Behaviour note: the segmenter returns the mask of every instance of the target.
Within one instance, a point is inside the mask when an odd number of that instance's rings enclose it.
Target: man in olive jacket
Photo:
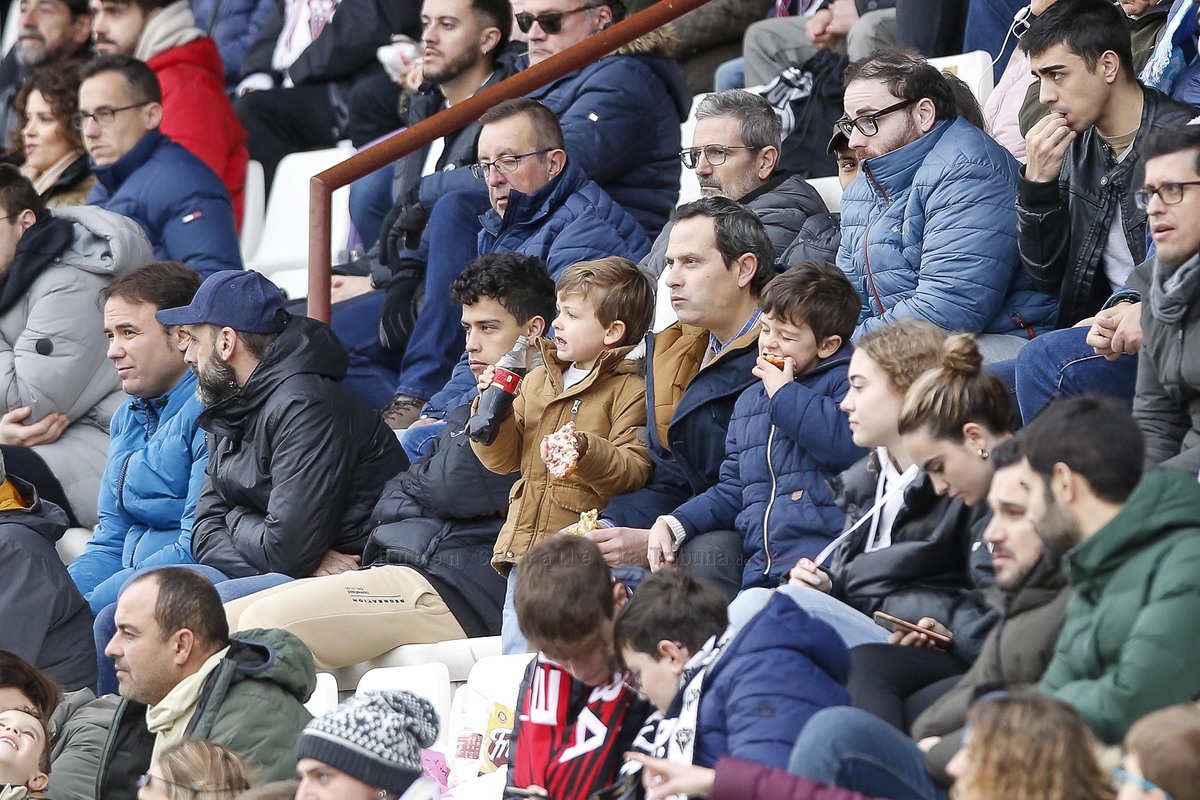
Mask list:
[[[95,774],[94,795],[89,787],[57,786],[55,797],[93,797],[108,800],[134,800],[137,781],[164,747],[184,739],[203,738],[225,745],[245,758],[261,781],[281,780],[293,775],[296,740],[311,717],[302,704],[310,698],[316,682],[312,656],[300,640],[283,630],[249,630],[231,639],[218,593],[206,578],[187,568],[171,567],[144,573],[123,589],[116,611],[117,632],[105,650],[116,663],[121,699],[106,733]],[[76,759],[87,757],[90,747],[74,747]],[[88,772],[71,764],[66,770],[72,777]]]
[[[1054,657],[1040,685],[1041,691],[1072,705],[1102,741],[1118,744],[1130,726],[1147,713],[1200,697],[1200,540],[1200,488],[1194,475],[1163,467],[1142,475],[1143,438],[1136,424],[1119,400],[1084,396],[1050,404],[1021,434],[1031,488],[1029,513],[1049,552],[1062,554],[1062,569],[1074,591]]]

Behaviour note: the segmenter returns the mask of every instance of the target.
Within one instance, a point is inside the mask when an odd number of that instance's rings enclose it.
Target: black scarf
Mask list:
[[[0,314],[5,314],[20,302],[36,279],[48,268],[54,265],[56,260],[70,245],[74,237],[73,225],[70,221],[46,214],[43,218],[30,227],[19,240],[11,267],[0,279]]]

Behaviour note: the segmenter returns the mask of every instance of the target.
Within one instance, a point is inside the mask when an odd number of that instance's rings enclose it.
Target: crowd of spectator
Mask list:
[[[570,49],[631,13],[619,0],[18,0],[16,42],[0,67],[0,361],[0,713],[0,800],[176,800],[252,798],[435,800],[447,787],[437,762],[449,721],[407,687],[360,693],[314,720],[317,671],[353,667],[402,646],[490,636],[524,663],[497,764],[453,778],[449,797],[611,798],[1192,800],[1200,793],[1200,360],[1190,334],[1200,318],[1200,24],[1192,0],[780,0],[770,9],[718,0],[483,115],[354,184],[349,257],[333,271],[331,322],[312,320],[266,275],[244,269],[239,239],[251,158],[271,183],[284,156],[348,140],[363,149]],[[996,86],[981,105],[973,86],[927,59],[979,48],[991,56]],[[684,170],[693,171],[701,197],[678,204]],[[90,531],[78,555],[61,546],[70,528]]]

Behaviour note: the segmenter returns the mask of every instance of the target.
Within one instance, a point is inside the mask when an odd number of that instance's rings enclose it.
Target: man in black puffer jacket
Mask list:
[[[283,293],[259,273],[224,271],[208,277],[189,306],[156,312],[160,324],[183,326],[189,341],[185,357],[197,375],[197,391],[207,407],[197,421],[208,433],[209,465],[197,505],[191,550],[196,561],[234,579],[278,572],[293,579],[354,569],[367,537],[366,521],[387,479],[405,467],[405,458],[394,436],[373,411],[341,384],[348,356],[326,324],[286,314]]]

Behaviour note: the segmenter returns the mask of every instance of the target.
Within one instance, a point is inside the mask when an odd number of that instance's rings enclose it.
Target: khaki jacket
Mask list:
[[[504,421],[494,442],[488,447],[472,441],[473,450],[487,469],[502,475],[520,470],[521,476],[510,493],[508,516],[495,544],[492,565],[505,576],[534,543],[577,521],[581,512],[603,508],[611,497],[643,487],[650,478],[651,466],[645,444],[645,384],[642,359],[627,358],[634,347],[617,348],[604,352],[587,378],[563,392],[563,365],[556,361],[552,343],[539,339],[537,343],[546,364],[533,370],[524,378],[511,415]],[[588,440],[586,452],[569,478],[560,481],[550,476],[540,455],[540,442],[571,419]]]

